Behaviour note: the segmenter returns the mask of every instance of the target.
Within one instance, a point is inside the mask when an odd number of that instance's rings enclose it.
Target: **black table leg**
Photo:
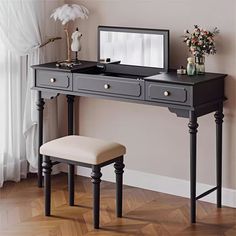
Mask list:
[[[39,147],[38,148],[43,144],[43,116],[44,104],[45,104],[44,100],[41,95],[41,91],[39,91],[38,94],[37,111],[38,109],[38,143]],[[43,178],[42,175],[42,164],[43,158],[38,149],[38,187],[42,187]]]
[[[219,106],[219,107],[214,116],[215,116],[216,128],[216,168],[217,186],[217,207],[220,208],[221,208],[222,204],[222,125],[224,116],[223,113],[223,106],[222,102]]]
[[[190,199],[191,209],[191,223],[195,223],[196,221],[196,166],[197,142],[197,127],[198,129],[197,117],[195,113],[196,112],[190,111],[189,124],[188,124],[190,136],[190,189],[191,195]]]
[[[72,206],[74,205],[74,175],[75,169],[74,165],[70,164],[68,166],[68,187],[69,201],[69,205]],[[73,112],[74,96],[72,95],[67,95],[68,111],[68,135],[72,135],[74,133],[73,120],[74,113]]]
[[[68,112],[68,135],[72,135],[74,132],[73,122],[73,118],[74,114],[73,114],[74,96],[72,95],[67,95]]]

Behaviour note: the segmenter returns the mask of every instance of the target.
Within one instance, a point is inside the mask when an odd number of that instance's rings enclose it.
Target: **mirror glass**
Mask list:
[[[151,67],[164,68],[164,35],[162,34],[145,33],[133,32],[129,32],[105,31],[101,30],[99,35],[100,51],[100,60],[105,60],[108,58],[112,61],[120,61],[121,64],[140,66]]]

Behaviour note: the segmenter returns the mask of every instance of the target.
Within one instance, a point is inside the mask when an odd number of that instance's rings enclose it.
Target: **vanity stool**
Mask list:
[[[87,137],[74,135],[70,136],[67,136],[53,140],[44,144],[40,148],[40,154],[44,155],[43,170],[44,174],[45,200],[45,215],[50,217],[51,199],[51,172],[53,164],[52,160],[58,162],[83,166],[92,168],[91,176],[93,185],[93,212],[94,228],[98,229],[99,227],[100,192],[100,185],[102,173],[100,168],[115,162],[114,166],[116,175],[116,209],[117,217],[122,217],[122,199],[123,171],[124,167],[123,160],[123,156],[126,152],[126,148],[122,145],[118,143]],[[74,204],[74,176],[71,176],[71,173],[68,173],[68,181],[70,204],[72,207]]]

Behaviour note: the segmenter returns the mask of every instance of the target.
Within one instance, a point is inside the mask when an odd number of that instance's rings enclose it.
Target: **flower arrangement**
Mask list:
[[[219,32],[218,28],[216,26],[212,32],[201,28],[197,25],[194,25],[194,29],[193,32],[189,32],[189,30],[186,30],[184,36],[184,41],[189,48],[189,51],[196,57],[202,57],[206,55],[214,54],[216,53],[215,40],[215,36],[220,33]]]

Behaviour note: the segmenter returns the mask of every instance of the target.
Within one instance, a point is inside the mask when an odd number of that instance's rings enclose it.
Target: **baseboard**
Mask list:
[[[163,176],[157,175],[129,169],[125,169],[124,176],[124,184],[130,186],[142,188],[144,189],[156,191],[173,195],[189,198],[189,181]],[[223,205],[236,208],[236,190],[233,189],[223,188],[222,195],[222,201]],[[102,179],[111,182],[115,182],[114,170],[112,166],[108,166],[103,168],[103,174]],[[92,169],[81,167],[77,167],[76,174],[82,176],[89,177]],[[210,185],[199,183],[197,183],[197,195],[198,195],[214,187]],[[212,203],[216,203],[216,192],[214,192],[200,200]],[[67,172],[66,168],[62,167],[62,172]]]

